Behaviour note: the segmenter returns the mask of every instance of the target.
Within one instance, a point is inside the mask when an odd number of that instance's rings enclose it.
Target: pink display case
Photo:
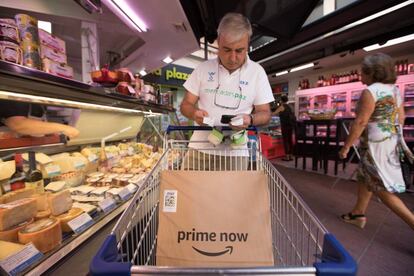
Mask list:
[[[295,111],[296,117],[300,120],[309,119],[307,112],[308,110],[317,109],[329,109],[336,108],[337,112],[335,116],[337,118],[345,118],[354,117],[357,103],[362,92],[367,87],[360,82],[353,82],[343,84],[307,89],[296,91],[295,98]],[[407,141],[411,141],[414,142],[414,74],[404,75],[398,76],[396,84],[399,88],[402,94],[404,101],[404,106],[407,119],[404,129],[404,135]],[[323,130],[318,130],[318,134],[323,134]]]

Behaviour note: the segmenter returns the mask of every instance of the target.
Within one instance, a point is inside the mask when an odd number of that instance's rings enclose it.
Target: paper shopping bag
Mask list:
[[[219,267],[268,266],[274,265],[270,217],[269,194],[267,179],[262,171],[164,171],[161,175],[159,222],[157,245],[157,266],[206,267]]]

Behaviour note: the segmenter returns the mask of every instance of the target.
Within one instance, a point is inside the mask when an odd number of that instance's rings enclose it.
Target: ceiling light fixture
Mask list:
[[[369,51],[371,51],[382,48],[387,47],[401,43],[409,41],[414,39],[414,34],[409,34],[411,35],[408,35],[390,40],[388,40],[385,44],[379,45],[381,44],[376,44],[365,47],[363,49],[368,52]]]
[[[284,75],[290,72],[287,70],[283,71],[282,71],[275,74],[275,76],[279,76]]]
[[[147,74],[147,72],[143,69],[138,73],[142,76],[148,75]]]
[[[148,29],[146,25],[143,20],[139,17],[131,6],[124,0],[107,0],[103,3],[105,3],[109,4],[112,8],[112,10],[118,14],[128,24],[135,28],[136,29],[140,32],[146,32]]]
[[[314,63],[307,63],[309,64],[300,65],[302,66],[295,67],[290,70],[290,72],[293,72],[309,68],[314,66]]]
[[[169,63],[170,63],[174,60],[170,58],[172,57],[168,56],[162,60],[164,61],[163,62],[168,64]]]

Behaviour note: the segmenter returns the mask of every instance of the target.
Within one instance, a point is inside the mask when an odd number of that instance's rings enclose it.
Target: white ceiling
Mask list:
[[[142,19],[146,24],[148,28],[147,32],[142,33],[130,28],[103,4],[103,14],[89,14],[73,0],[34,0],[28,1],[0,0],[0,17],[12,17],[17,13],[27,13],[41,20],[52,22],[52,33],[66,41],[69,65],[80,69],[81,56],[80,29],[81,21],[97,22],[101,65],[108,63],[108,51],[117,52],[124,56],[120,66],[129,68],[135,73],[144,68],[148,71],[156,69],[165,65],[162,61],[167,55],[176,60],[200,48],[194,36],[190,25],[180,4],[179,0],[171,0],[167,1],[159,0],[125,0]],[[184,25],[186,30],[177,30],[174,24]]]

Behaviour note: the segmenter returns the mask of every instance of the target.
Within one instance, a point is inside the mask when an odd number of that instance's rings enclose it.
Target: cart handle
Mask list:
[[[210,131],[214,128],[213,127],[207,126],[181,126],[169,125],[166,130],[166,133],[169,134],[170,132],[179,131]],[[256,134],[258,131],[258,129],[254,126],[249,126],[246,130],[250,131],[254,131]],[[220,128],[224,131],[232,130],[230,127],[224,126]]]
[[[318,276],[338,275],[345,276],[355,276],[357,273],[357,265],[355,261],[352,257],[343,247],[335,237],[332,234],[328,233],[324,235],[324,240],[322,254],[322,262],[318,263],[314,263]]]

